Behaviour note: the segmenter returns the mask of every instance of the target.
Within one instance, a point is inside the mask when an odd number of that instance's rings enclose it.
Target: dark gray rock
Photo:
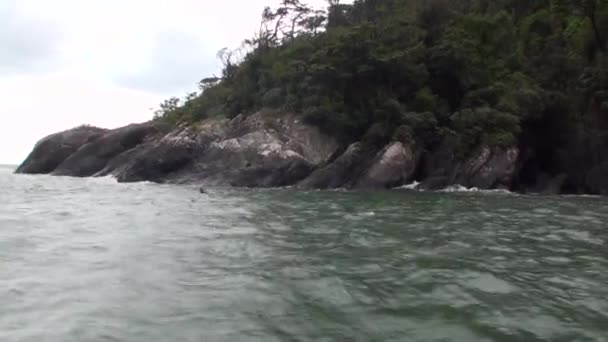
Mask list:
[[[447,187],[450,183],[449,178],[443,175],[437,175],[433,176],[427,177],[415,188],[421,190],[435,191],[443,189]]]
[[[420,155],[413,151],[411,147],[407,146],[400,142],[393,142],[380,151],[373,160],[370,166],[356,183],[354,187],[361,189],[375,189],[392,188],[403,184],[411,180],[415,172],[418,161]]]
[[[145,140],[158,134],[167,127],[157,122],[147,122],[139,124],[133,124],[113,130],[109,131],[99,138],[82,146],[61,163],[51,174],[55,175],[85,177],[92,176],[104,168],[108,163],[112,159],[120,154],[133,148],[144,142]]]
[[[493,189],[497,188],[504,189],[509,189],[512,187],[519,155],[519,149],[514,147],[506,149],[494,149],[484,148],[480,154],[485,161],[480,167],[473,172],[467,174],[469,180],[464,184],[469,187],[476,187],[482,189]]]
[[[412,179],[419,159],[419,154],[413,152],[411,148],[400,142],[393,142],[381,149],[359,142],[352,144],[340,155],[336,159],[324,166],[317,169],[308,177],[297,185],[301,188],[318,189],[345,188],[350,189],[386,189],[401,185]]]
[[[393,142],[383,147],[358,142],[342,149],[335,139],[320,132],[318,128],[305,124],[295,115],[277,115],[261,112],[248,116],[240,115],[233,119],[211,119],[195,124],[185,124],[171,129],[158,122],[136,124],[109,131],[91,127],[82,127],[52,135],[40,141],[18,172],[76,176],[114,176],[121,182],[151,181],[156,182],[197,184],[205,186],[272,187],[296,185],[301,188],[319,188],[378,189],[391,188],[412,181],[415,175],[421,175],[423,181],[418,188],[436,190],[454,184],[485,189],[496,188],[511,188],[519,155],[518,148],[502,149],[481,148],[466,160],[459,159],[447,144],[421,158],[421,153],[400,142]],[[590,188],[605,192],[606,167],[589,172],[588,183]]]
[[[316,170],[308,177],[297,185],[301,188],[318,189],[332,189],[345,187],[354,181],[357,170],[369,154],[365,150],[362,143],[358,142],[350,145],[343,154],[327,165]]]
[[[603,195],[608,195],[608,161],[607,161],[589,170],[586,177],[586,186],[589,193]]]
[[[432,152],[428,152],[423,158],[420,172],[422,179],[418,187],[420,189],[433,191],[442,189],[454,183],[454,171],[456,167],[458,167],[457,159],[452,148],[446,144],[444,144]]]
[[[265,165],[247,168],[234,172],[229,172],[224,177],[228,178],[230,186],[243,187],[279,187],[292,185],[310,175],[314,168],[311,164],[301,158],[300,160],[276,160]]]
[[[248,117],[240,116],[232,120],[209,120],[194,126],[181,127],[161,137],[157,137],[115,157],[96,176],[112,175],[122,182],[147,181],[177,183],[194,183],[206,186],[271,187],[292,185],[309,175],[319,163],[325,162],[338,147],[334,139],[319,132],[317,128],[303,124],[292,116],[277,118],[260,113]]]
[[[198,144],[193,138],[190,128],[181,127],[164,135],[155,134],[145,141],[135,147],[124,152],[112,158],[102,170],[94,175],[99,176],[114,175],[119,182],[135,182],[142,181],[165,182],[167,176],[182,169],[191,162],[198,151]]]
[[[107,130],[95,127],[87,126],[81,126],[72,129],[47,136],[38,142],[30,154],[21,165],[17,168],[16,173],[31,174],[47,174],[52,172],[66,159],[84,145],[95,141],[105,134]]]
[[[563,173],[556,176],[548,177],[544,179],[541,176],[542,181],[539,182],[540,188],[540,193],[544,195],[556,195],[562,193],[562,189],[564,184],[568,177],[568,174]]]
[[[438,190],[446,187],[450,185],[461,185],[469,188],[473,187],[481,189],[511,189],[517,166],[519,154],[519,150],[514,147],[506,149],[492,149],[485,147],[480,149],[470,157],[464,160],[459,159],[452,149],[445,145],[434,152],[429,154],[424,163],[422,174],[425,176],[420,186],[421,189],[428,190]]]

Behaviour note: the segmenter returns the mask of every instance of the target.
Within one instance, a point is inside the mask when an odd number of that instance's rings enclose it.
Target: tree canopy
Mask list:
[[[348,142],[360,139],[383,142],[393,139],[403,140],[423,148],[431,148],[447,140],[464,153],[480,146],[508,146],[525,143],[540,146],[550,145],[558,152],[569,141],[580,141],[579,146],[608,145],[608,0],[357,0],[352,4],[342,4],[337,0],[330,0],[326,9],[315,9],[298,0],[284,0],[277,9],[266,8],[262,14],[259,31],[236,50],[223,50],[219,55],[224,65],[221,76],[205,78],[199,83],[199,91],[182,100],[171,99],[162,104],[157,117],[171,122],[196,121],[216,116],[234,117],[239,114],[248,115],[266,107],[281,113],[298,113],[307,121]]]

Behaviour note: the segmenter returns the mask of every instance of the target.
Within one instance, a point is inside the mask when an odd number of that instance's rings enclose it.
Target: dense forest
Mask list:
[[[608,161],[605,155],[608,147],[608,0],[358,0],[351,4],[341,4],[339,0],[330,0],[326,9],[315,9],[298,0],[283,0],[279,8],[266,8],[262,15],[259,32],[235,49],[224,49],[218,55],[224,66],[221,75],[202,79],[198,90],[183,99],[173,98],[164,102],[156,113],[157,119],[175,123],[200,121],[209,117],[247,115],[264,108],[281,113],[298,113],[308,122],[347,142],[362,140],[375,145],[396,139],[429,151],[447,143],[464,156],[481,146],[499,147],[520,146],[523,159],[528,154],[536,156],[525,167],[550,175],[567,174],[573,187],[584,184],[587,170]]]

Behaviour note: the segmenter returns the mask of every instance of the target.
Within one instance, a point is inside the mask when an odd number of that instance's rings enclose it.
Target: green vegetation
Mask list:
[[[297,0],[284,0],[279,8],[264,10],[259,32],[236,50],[222,50],[219,55],[224,65],[221,77],[204,78],[199,85],[199,91],[182,100],[173,98],[162,104],[157,117],[171,122],[196,121],[215,116],[234,117],[239,114],[247,115],[264,108],[301,114],[305,119],[347,142],[362,139],[380,143],[393,139],[413,142],[424,148],[431,148],[447,140],[464,153],[482,145],[499,146],[526,144],[540,151],[550,147],[557,158],[575,142],[578,149],[608,145],[608,0],[358,0],[351,4],[340,4],[339,0],[329,0],[327,10],[315,10]],[[590,154],[580,157],[591,163],[594,156]]]

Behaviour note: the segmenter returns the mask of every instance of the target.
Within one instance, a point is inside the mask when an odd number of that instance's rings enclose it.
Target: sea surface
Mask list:
[[[181,341],[608,341],[608,199],[592,197],[545,197],[473,192],[427,193],[404,191],[366,193],[209,189],[209,194],[201,195],[194,186],[173,186],[144,183],[119,184],[110,178],[85,179],[13,175],[11,167],[0,167],[0,342]]]

